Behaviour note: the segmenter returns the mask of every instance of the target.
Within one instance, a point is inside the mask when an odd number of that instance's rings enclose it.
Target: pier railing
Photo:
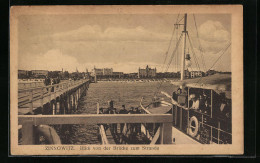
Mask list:
[[[18,82],[18,89],[23,89],[34,88],[42,86],[44,86],[44,82],[42,81],[34,81],[32,82]]]
[[[34,102],[38,101],[40,103],[40,107],[43,107],[44,102],[44,98],[46,98],[48,102],[49,101],[50,101],[57,96],[59,95],[57,94],[74,88],[88,81],[89,80],[83,79],[83,80],[79,80],[73,81],[64,82],[57,84],[47,86],[33,87],[35,88],[19,89],[18,92],[18,107],[27,107],[32,111],[34,106]]]
[[[156,143],[158,140],[162,132],[163,126],[159,125],[156,123],[142,123],[141,126],[141,132],[145,134],[147,137],[147,138],[151,140],[151,143],[149,144],[156,144]],[[144,114],[149,115],[153,115],[155,114],[151,114],[151,112],[145,108],[142,104],[142,103],[143,98],[140,102],[140,106],[143,111]],[[173,118],[171,114],[163,114],[165,115],[169,115]],[[172,132],[172,128],[169,128],[170,132]],[[171,125],[172,127],[172,122],[173,120],[172,118]]]
[[[22,145],[30,145],[34,144],[35,139],[34,126],[41,125],[49,125],[70,124],[102,124],[125,123],[160,123],[160,144],[172,144],[172,115],[166,114],[109,114],[89,114],[87,115],[18,115],[18,124],[22,126]]]

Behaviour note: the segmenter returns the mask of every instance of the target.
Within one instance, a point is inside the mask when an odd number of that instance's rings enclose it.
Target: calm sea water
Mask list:
[[[146,105],[150,103],[154,94],[158,88],[161,82],[141,82],[137,83],[133,82],[101,82],[97,83],[91,83],[86,95],[80,99],[77,114],[96,114],[97,106],[96,108],[98,102],[101,107],[107,107],[109,99],[114,101],[114,106],[119,110],[124,103],[128,110],[131,106],[138,107],[140,103],[141,98],[144,97],[143,104]],[[95,125],[73,125],[72,133],[70,133],[70,137],[68,142],[72,144],[99,144],[98,135],[98,127]],[[161,86],[160,91],[164,91],[171,94],[174,89],[173,85],[164,81]],[[161,97],[168,101],[167,97],[159,93],[158,92],[158,97]]]

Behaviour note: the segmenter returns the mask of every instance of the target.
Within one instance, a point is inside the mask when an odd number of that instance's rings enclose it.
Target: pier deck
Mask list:
[[[19,115],[23,114],[27,114],[29,112],[33,112],[38,108],[42,108],[43,110],[44,105],[49,104],[51,108],[60,109],[62,108],[60,107],[67,107],[71,108],[72,106],[70,105],[74,105],[77,104],[77,101],[82,94],[87,88],[89,84],[89,80],[80,80],[78,81],[71,81],[63,82],[58,84],[47,86],[36,87],[32,88],[20,89],[18,91],[18,113]],[[67,102],[65,103],[61,103],[65,101]],[[53,103],[53,106],[51,106],[51,103]],[[64,106],[59,106],[62,105]]]

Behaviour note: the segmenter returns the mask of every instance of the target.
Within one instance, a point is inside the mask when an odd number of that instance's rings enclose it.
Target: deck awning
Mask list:
[[[189,87],[206,89],[210,89],[222,91],[231,91],[231,75],[229,74],[217,74],[213,75],[205,77],[192,79],[187,79],[183,81],[176,81],[172,82],[172,84],[180,86],[184,86]]]
[[[210,89],[215,91],[219,93],[220,92],[225,92],[227,98],[231,98],[231,74],[216,74],[214,75],[208,76],[200,78],[191,79],[187,79],[183,81],[178,81],[170,82],[174,85],[187,87],[192,88]]]

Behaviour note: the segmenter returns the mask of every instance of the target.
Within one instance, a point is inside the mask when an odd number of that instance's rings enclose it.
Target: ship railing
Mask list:
[[[220,126],[220,119],[217,119],[215,118],[216,121],[218,121],[218,126],[217,128],[215,127],[204,123],[204,119],[205,117],[213,119],[212,118],[212,105],[210,105],[210,113],[208,114],[198,111],[191,109],[189,109],[189,106],[187,107],[181,105],[176,101],[167,93],[162,91],[161,93],[165,95],[166,97],[170,98],[173,106],[172,108],[173,120],[173,126],[182,131],[187,133],[188,135],[188,132],[191,126],[189,126],[190,118],[190,113],[195,113],[199,115],[200,116],[196,116],[201,118],[201,121],[199,121],[199,125],[202,126],[206,126],[210,127],[210,139],[212,143],[213,138],[218,144],[221,142],[223,143],[224,141],[220,139],[221,132],[222,133],[224,133],[230,136],[232,136],[232,134],[228,132],[221,129]],[[217,138],[213,136],[213,130],[217,130]],[[212,94],[212,90],[211,89],[211,94]],[[212,99],[212,95],[210,98]],[[210,101],[212,104],[212,100]]]
[[[168,114],[82,114],[80,115],[18,115],[18,125],[21,125],[22,141],[22,145],[30,145],[35,144],[36,136],[34,129],[36,125],[51,125],[72,124],[104,124],[127,123],[160,123],[160,130],[159,135],[161,144],[172,144],[172,116]],[[102,142],[108,142],[105,137]]]
[[[58,93],[71,90],[71,89],[75,88],[84,83],[88,82],[88,80],[84,79],[81,80],[64,82],[57,84],[46,86],[42,86],[33,88],[21,89],[18,90],[18,106],[19,108],[24,107],[29,108],[31,112],[33,110],[34,102],[40,100],[40,107],[43,107],[44,102],[43,100],[46,96],[48,100],[46,101],[50,102],[53,98],[54,100],[58,95]]]
[[[217,144],[225,143],[222,139],[221,141],[221,137],[220,139],[222,133],[223,133],[230,136],[231,138],[232,136],[232,134],[228,132],[221,129],[220,126],[220,122],[218,122],[218,127],[215,127],[211,125],[209,125],[205,123],[202,122],[204,121],[198,123],[200,124],[198,125],[202,126],[206,126],[210,128],[210,141],[213,142],[217,142]],[[213,135],[213,131],[216,130],[217,132],[217,137],[214,137]],[[215,141],[212,140],[214,139]]]
[[[221,129],[220,127],[220,123],[218,120],[218,127],[215,127],[211,125],[204,123],[204,121],[205,117],[210,118],[211,116],[211,115],[201,112],[191,109],[189,109],[184,106],[173,104],[172,110],[173,116],[173,126],[182,131],[187,133],[187,135],[191,127],[189,124],[190,122],[190,114],[193,113],[193,114],[196,113],[197,115],[196,117],[201,119],[198,119],[199,123],[199,126],[206,126],[210,128],[210,139],[212,143],[214,139],[217,144],[220,144],[221,142],[223,143],[224,141],[220,139],[222,133],[232,136],[232,134],[228,132]],[[214,137],[213,135],[213,131],[216,130],[217,132],[217,137]]]

